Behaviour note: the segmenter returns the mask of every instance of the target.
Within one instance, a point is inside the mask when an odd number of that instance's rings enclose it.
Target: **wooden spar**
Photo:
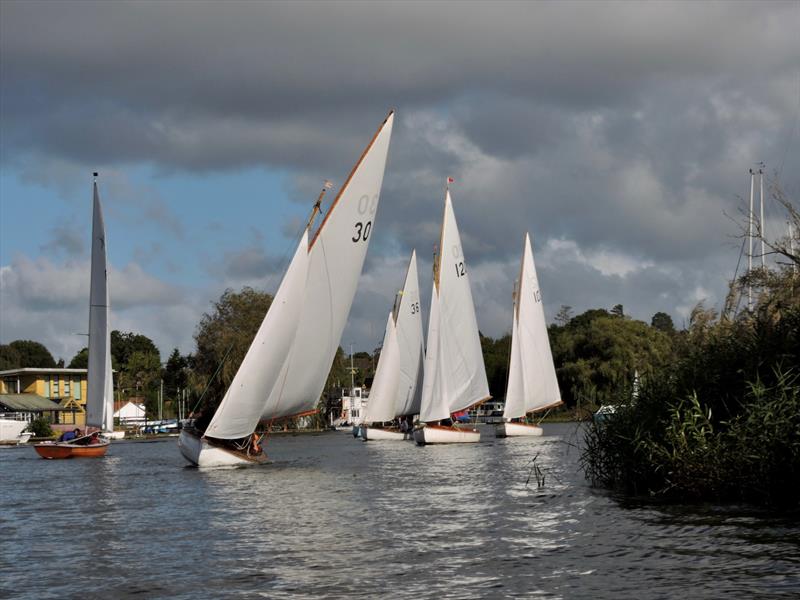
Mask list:
[[[541,411],[548,410],[560,406],[564,404],[563,399],[556,402],[542,407],[539,407],[535,409],[527,412],[526,414],[533,414]]]
[[[324,196],[328,188],[324,185],[312,209],[312,212],[307,223],[306,229],[310,231],[316,216],[321,210],[321,203]]]
[[[470,410],[492,399],[492,395],[490,395],[483,398],[472,404],[461,410],[455,412],[462,412]]]
[[[449,185],[446,192],[445,204],[440,232],[439,250],[438,255],[434,252],[433,272],[434,270],[434,283],[437,293],[439,292],[440,268],[441,257],[444,251],[442,245],[446,215],[447,203],[449,192]]]
[[[298,418],[315,414],[319,412],[318,409],[310,409],[312,410],[305,411],[298,413],[294,414],[267,420],[265,422],[264,420],[260,421],[260,424],[270,426],[273,424],[280,423],[291,419]]]
[[[374,135],[358,160],[354,166],[326,214],[321,225],[314,235],[313,239],[309,245],[309,251],[310,251],[320,234],[342,195],[346,190],[352,178],[365,157],[369,151],[388,120],[394,114],[394,110],[390,110],[386,117]]]

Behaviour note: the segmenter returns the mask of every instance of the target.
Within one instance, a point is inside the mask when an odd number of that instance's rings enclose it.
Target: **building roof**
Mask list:
[[[81,369],[59,368],[55,367],[53,368],[22,368],[0,371],[0,377],[13,375],[36,374],[86,374],[88,369]]]
[[[30,412],[49,411],[58,411],[69,410],[50,400],[36,394],[24,393],[20,394],[0,394],[0,406],[12,411]]]

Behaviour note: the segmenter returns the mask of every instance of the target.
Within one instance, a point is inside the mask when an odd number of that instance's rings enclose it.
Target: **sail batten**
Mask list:
[[[503,415],[506,420],[522,417],[526,414],[557,406],[562,403],[554,366],[547,330],[543,305],[535,265],[530,236],[526,233],[521,261],[519,285],[515,300],[510,362],[505,406]]]

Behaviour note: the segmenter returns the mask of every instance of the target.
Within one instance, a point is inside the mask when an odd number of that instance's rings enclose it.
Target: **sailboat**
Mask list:
[[[463,412],[491,398],[489,391],[467,268],[448,187],[446,192],[444,214],[438,255],[434,262],[434,279],[429,320],[419,425],[414,429],[414,439],[419,444],[478,442],[481,436],[478,429],[440,423],[455,413]]]
[[[506,398],[503,416],[504,422],[496,427],[496,437],[521,436],[542,436],[542,428],[526,421],[526,415],[562,404],[552,356],[530,238],[526,232],[517,291],[514,296],[511,350]]]
[[[361,429],[361,437],[365,440],[398,440],[411,439],[410,429],[403,426],[408,423],[407,418],[419,413],[421,397],[422,371],[424,360],[423,334],[419,295],[416,254],[412,251],[403,287],[396,297],[394,305],[388,316],[382,349]],[[385,427],[372,425],[391,421],[400,418],[401,427]]]
[[[87,386],[86,419],[87,434],[89,428],[95,428],[104,433],[113,432],[113,392],[109,316],[110,307],[107,274],[106,236],[103,216],[95,172],[93,184],[93,214],[90,282],[88,381]],[[33,445],[38,454],[44,458],[100,457],[106,454],[110,442],[105,438],[92,434],[65,442],[45,442]]]
[[[341,338],[356,290],[375,219],[392,130],[393,116],[391,111],[357,162],[314,236],[309,234],[325,188],[321,193],[273,301],[231,384],[205,430],[183,428],[178,442],[181,453],[191,464],[202,467],[235,466],[266,462],[266,457],[254,432],[260,421],[268,423],[314,413]]]

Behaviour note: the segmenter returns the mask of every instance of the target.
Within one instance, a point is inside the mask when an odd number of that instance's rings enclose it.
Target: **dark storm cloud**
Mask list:
[[[398,109],[374,241],[365,266],[366,294],[359,293],[351,321],[362,334],[383,312],[397,284],[384,262],[417,248],[423,289],[429,290],[430,255],[439,237],[445,176],[454,176],[453,196],[465,253],[472,266],[481,327],[490,334],[501,334],[524,231],[534,233],[542,279],[550,316],[561,303],[583,308],[621,303],[644,320],[660,309],[675,317],[706,295],[719,302],[737,255],[730,238],[736,229],[723,214],[737,214],[737,196],[747,192],[747,168],[760,159],[782,170],[782,182],[791,195],[800,187],[797,133],[800,6],[797,2],[676,3],[524,2],[420,3],[4,2],[0,5],[0,62],[1,160],[5,166],[54,181],[65,163],[151,164],[160,171],[219,171],[261,165],[288,170],[290,199],[310,206],[324,177],[340,185],[389,107]],[[258,279],[276,268],[258,244],[245,243],[216,267],[218,276],[235,281]],[[150,217],[174,228],[172,217],[152,204]],[[283,230],[295,234],[299,223],[291,222]]]

